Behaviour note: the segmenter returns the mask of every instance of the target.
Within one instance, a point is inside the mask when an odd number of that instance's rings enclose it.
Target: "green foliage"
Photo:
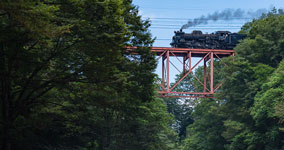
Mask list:
[[[150,25],[149,20],[143,21],[138,14],[138,9],[132,5],[132,0],[27,0],[5,1],[0,2],[0,112],[0,145],[2,150],[27,149],[58,149],[139,150],[195,149],[206,150],[221,149],[235,150],[239,149],[258,150],[283,149],[284,141],[284,109],[284,84],[284,58],[284,23],[283,10],[274,10],[258,19],[246,24],[241,32],[249,35],[235,49],[237,53],[236,57],[213,62],[217,65],[214,69],[214,85],[222,79],[226,80],[215,99],[169,99],[165,102],[157,98],[153,84],[155,76],[153,72],[156,66],[155,58],[150,51],[153,41],[148,30]],[[176,91],[190,91],[203,90],[199,83],[190,75],[176,87]],[[124,46],[137,46],[137,56],[130,56],[125,50]],[[194,74],[199,78],[203,78],[202,69],[198,68]],[[193,86],[188,85],[193,82]],[[181,148],[180,143],[184,144]]]
[[[279,124],[283,126],[284,124],[284,116],[283,118],[284,114],[284,110],[283,107],[284,109],[283,105],[284,107],[284,102],[282,101],[280,102],[278,102],[275,106],[275,114],[274,112],[275,116],[279,117]],[[278,128],[283,132],[284,132],[284,128],[282,127]]]
[[[193,120],[191,114],[193,109],[193,105],[194,105],[192,101],[188,99],[170,98],[164,98],[165,102],[166,101],[168,112],[173,115],[175,120],[171,126],[178,134],[179,136],[179,141],[182,141],[186,136],[186,128],[189,124],[193,123]]]
[[[225,66],[223,77],[226,77],[226,81],[223,87],[219,98],[226,100],[223,109],[227,119],[224,123],[226,129],[222,134],[229,143],[224,147],[227,149],[277,149],[281,148],[282,142],[276,139],[281,139],[281,134],[274,125],[278,123],[273,119],[269,119],[269,116],[263,114],[261,110],[267,108],[273,110],[273,100],[265,98],[265,95],[259,94],[265,91],[271,95],[278,97],[276,93],[267,88],[264,90],[265,84],[270,80],[270,77],[275,68],[282,59],[282,48],[278,46],[282,41],[272,37],[272,33],[274,33],[276,37],[281,35],[282,33],[277,31],[275,32],[270,30],[278,30],[282,28],[281,20],[283,16],[268,15],[266,18],[254,21],[249,25],[251,26],[248,32],[249,37],[241,42],[236,48],[238,56],[234,58],[233,62],[227,69]],[[266,103],[258,103],[262,98],[266,99]],[[274,29],[270,28],[271,22],[275,23]],[[259,118],[257,118],[255,112],[258,112]]]
[[[179,142],[183,141],[185,139],[186,135],[186,128],[189,124],[193,123],[193,120],[191,114],[193,110],[194,103],[192,99],[182,98],[164,98],[165,103],[166,101],[168,112],[174,116],[175,121],[171,124],[171,128],[173,128],[178,134],[179,138]],[[194,91],[196,86],[193,86],[194,79],[192,74],[190,74],[182,80],[174,89],[175,91],[182,92],[192,92]],[[176,82],[185,75],[182,73],[178,75],[176,75]],[[173,85],[174,84],[170,85],[173,86]]]
[[[282,141],[279,139],[283,139],[283,135],[279,129],[283,128],[283,124],[281,127],[281,117],[283,117],[278,115],[281,111],[281,109],[277,105],[282,103],[284,99],[283,100],[284,86],[284,71],[283,73],[284,65],[283,60],[275,71],[270,77],[268,81],[263,84],[262,87],[261,91],[256,95],[255,100],[254,106],[251,109],[251,114],[256,122],[256,126],[259,128],[259,132],[263,133],[265,135],[263,135],[266,140],[264,141],[265,145],[269,145],[270,147],[274,147],[274,146],[283,144],[283,140]]]
[[[141,16],[138,16],[138,9],[127,0],[66,0],[22,1],[0,1],[0,54],[1,68],[0,73],[1,91],[0,95],[1,101],[1,137],[1,148],[5,150],[22,149],[99,149],[108,150],[123,149],[127,150],[138,149],[170,149],[174,147],[175,134],[168,126],[171,122],[164,103],[155,97],[154,88],[154,71],[156,64],[154,57],[149,50],[153,42],[148,29],[150,21],[142,21]],[[140,56],[129,56],[123,47],[128,45],[139,47],[137,51]]]
[[[222,135],[227,141],[232,141],[230,140],[234,139],[235,135],[236,135],[241,132],[244,128],[244,124],[236,121],[229,120],[225,120],[224,123],[225,128],[226,126],[226,131],[223,132]]]
[[[204,150],[211,149],[244,150],[259,150],[282,149],[284,144],[283,119],[283,95],[284,91],[283,80],[283,57],[283,35],[284,19],[282,10],[274,11],[264,15],[260,18],[244,25],[241,32],[247,34],[249,37],[241,41],[235,48],[237,55],[233,58],[227,58],[221,61],[228,65],[218,66],[216,70],[220,69],[217,73],[225,80],[215,99],[209,101],[202,100],[194,107],[193,114],[194,123],[188,126],[187,135],[184,145],[184,149],[200,149]]]
[[[248,38],[241,42],[235,49],[237,53],[240,56],[244,58],[252,63],[261,63],[269,65],[273,67],[276,67],[279,62],[283,59],[284,53],[283,51],[284,47],[283,39],[284,31],[283,32],[284,26],[284,16],[282,15],[274,14],[270,14],[263,18],[264,19],[255,20],[251,23],[246,25],[249,30],[247,31],[248,37]],[[244,29],[242,30],[246,30],[248,29]],[[244,32],[246,31],[241,31]]]
[[[222,150],[225,143],[224,139],[221,135],[223,128],[224,128],[222,124],[223,122],[223,117],[218,113],[220,113],[218,109],[220,107],[218,103],[215,101],[211,99],[202,99],[196,106],[194,109],[193,116],[194,123],[188,126],[187,131],[187,138],[184,145],[184,150],[201,150],[206,149],[211,150],[217,149]]]

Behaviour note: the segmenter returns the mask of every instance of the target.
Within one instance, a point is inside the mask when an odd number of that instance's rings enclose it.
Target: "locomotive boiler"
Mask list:
[[[218,31],[214,33],[208,34],[204,34],[199,30],[195,30],[191,33],[186,33],[181,30],[179,31],[175,31],[175,35],[173,36],[172,41],[170,44],[172,47],[181,48],[192,48],[211,49],[226,49],[224,50],[232,49],[236,46],[239,41],[240,40],[245,38],[247,36],[243,34],[233,33],[232,33],[228,31]]]

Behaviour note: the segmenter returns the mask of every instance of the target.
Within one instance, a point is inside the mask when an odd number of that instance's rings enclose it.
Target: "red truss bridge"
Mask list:
[[[222,84],[222,82],[218,83],[217,85],[213,85],[213,79],[214,75],[213,71],[214,67],[214,59],[220,59],[224,57],[234,56],[234,50],[209,49],[199,49],[183,48],[161,47],[152,47],[152,52],[156,53],[158,57],[157,61],[162,58],[162,75],[161,82],[157,84],[159,84],[161,88],[157,91],[161,97],[174,97],[197,98],[212,98],[214,94]],[[175,87],[190,74],[192,74],[195,79],[203,86],[203,91],[195,92],[179,92],[175,91]],[[174,57],[182,64],[183,68],[181,68],[183,71],[183,76],[175,83],[171,86],[169,81],[170,69],[172,65],[175,69],[180,70],[177,66],[170,61],[170,57]],[[203,61],[203,68],[204,77],[203,81],[197,78],[193,73],[193,69],[195,69],[198,65],[202,63]],[[134,55],[137,54],[134,50],[138,47],[127,47],[127,51]],[[200,58],[200,60],[194,64],[192,62],[193,57]],[[210,73],[208,80],[206,73],[208,67],[210,67]],[[210,66],[206,64],[210,60]],[[209,87],[206,86],[209,82]]]

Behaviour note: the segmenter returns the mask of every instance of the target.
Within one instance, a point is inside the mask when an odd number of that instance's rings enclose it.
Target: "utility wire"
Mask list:
[[[157,40],[173,40],[171,39],[154,39]]]
[[[219,24],[211,23],[213,24],[210,23],[210,27],[211,25],[218,26],[227,26],[234,25],[238,25],[242,26],[244,24],[238,23],[217,23]],[[172,24],[158,23],[151,23],[151,25],[181,25],[179,24]],[[202,25],[197,25],[200,26],[208,26],[209,24],[204,24]]]
[[[163,24],[151,24],[151,27],[155,26],[168,27],[179,27],[182,25],[177,25]],[[206,25],[208,26],[203,25],[201,26],[196,26],[199,27],[240,27],[243,25],[228,25],[226,26],[222,25],[218,26],[214,26],[210,25],[211,26]]]
[[[198,8],[164,8],[166,7],[160,8],[146,7],[140,7],[138,8],[149,9],[161,9],[174,10],[172,9],[179,10],[197,10],[202,11],[200,10],[204,10],[206,9]]]
[[[209,28],[205,27],[204,28],[202,27],[203,28],[195,27],[190,28],[193,29],[240,29],[240,27],[224,27],[216,28],[218,27],[211,28],[207,27]],[[149,28],[156,29],[180,29],[180,27],[178,28],[177,26],[176,28],[172,27],[173,28],[167,27],[151,27]]]
[[[194,20],[195,19],[187,18],[165,18],[159,17],[157,18],[153,17],[155,18],[143,17],[142,18],[153,20],[186,20],[186,21],[190,20]],[[232,18],[222,19],[217,19],[220,20],[240,20],[255,19],[253,18],[244,18],[240,17],[242,18],[237,17],[236,18]],[[203,18],[205,19],[198,19],[201,20],[214,20],[212,19],[207,19]]]

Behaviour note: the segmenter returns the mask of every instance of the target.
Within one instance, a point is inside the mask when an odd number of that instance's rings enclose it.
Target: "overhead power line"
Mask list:
[[[232,25],[237,26],[241,26],[244,24],[240,23],[231,23],[225,22],[227,23],[211,23],[213,24],[210,23],[210,26],[231,26]],[[163,23],[151,23],[151,25],[177,25],[178,26],[182,24],[174,23],[169,23],[171,24]],[[202,26],[208,26],[209,24],[202,24],[204,25],[199,25],[199,27]]]
[[[156,20],[186,20],[186,21],[190,20],[194,20],[195,19],[187,18],[166,18],[156,17],[158,18],[154,17],[153,18],[147,17],[141,17],[145,19]],[[242,20],[255,19],[253,18],[243,18],[235,17],[237,18],[234,18],[220,19],[217,20]],[[209,19],[203,18],[205,19],[199,19],[202,20],[212,20],[214,19]]]
[[[240,29],[240,27],[218,27],[220,28],[216,27],[212,28],[208,27],[191,27],[191,29]],[[179,27],[180,28],[176,27],[171,27],[173,28],[167,27],[151,27],[149,28],[156,29],[173,29],[178,30],[181,28]]]
[[[181,25],[177,25],[163,24],[151,24],[151,27],[157,27],[155,26],[162,27],[181,27]],[[207,25],[203,25],[199,26],[196,27],[240,27],[243,25],[229,25],[225,26],[225,25],[214,26],[210,25],[211,26]]]
[[[204,10],[206,9],[198,8],[168,8],[164,7],[160,8],[146,7],[140,7],[138,8],[149,9],[161,9],[174,10],[172,9],[177,10],[198,10],[199,11]]]
[[[167,40],[165,41],[169,40],[173,40],[171,39],[154,39],[157,40]]]

